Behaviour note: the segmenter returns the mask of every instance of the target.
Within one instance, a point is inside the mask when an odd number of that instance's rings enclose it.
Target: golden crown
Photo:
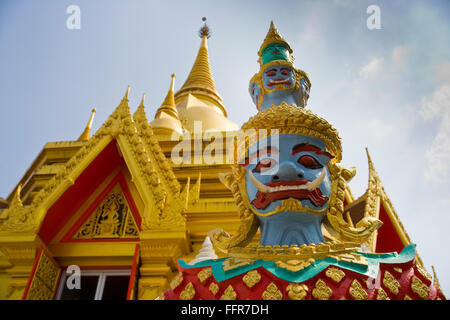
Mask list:
[[[272,43],[278,43],[282,44],[288,48],[290,55],[293,51],[289,44],[281,35],[275,25],[273,21],[271,21],[270,27],[268,32],[258,52],[258,55],[261,56],[263,49],[268,45]]]
[[[241,126],[243,130],[254,129],[258,130],[265,129],[268,136],[275,134],[299,134],[320,139],[324,141],[328,152],[335,156],[333,162],[340,162],[342,158],[342,146],[341,139],[337,130],[329,123],[324,119],[313,113],[309,110],[304,108],[282,102],[279,106],[273,105],[267,109],[258,113]]]

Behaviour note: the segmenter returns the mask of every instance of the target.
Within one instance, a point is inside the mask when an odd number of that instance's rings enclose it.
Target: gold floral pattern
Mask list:
[[[320,300],[327,300],[332,296],[333,292],[331,288],[327,286],[325,282],[322,280],[320,279],[316,282],[315,287],[312,292],[313,297]]]
[[[267,286],[267,287],[265,291],[263,292],[262,297],[265,300],[281,300],[283,297],[283,295],[276,285],[272,282]]]
[[[418,277],[414,276],[413,276],[411,284],[411,288],[413,292],[423,299],[425,299],[428,297],[429,293],[429,289]]]
[[[288,285],[286,289],[288,293],[288,296],[293,300],[302,300],[306,297],[308,290],[308,286],[304,284],[300,284],[292,283]]]
[[[242,279],[245,284],[250,288],[251,288],[255,285],[261,280],[261,276],[257,270],[253,270],[248,272],[247,273]]]
[[[181,273],[179,272],[172,280],[170,283],[170,286],[172,290],[176,289],[182,282],[183,281],[183,277]]]
[[[57,264],[48,256],[45,250],[42,250],[40,255],[38,264],[33,277],[26,299],[29,300],[52,300],[53,298],[61,270]]]
[[[359,281],[355,279],[349,288],[349,292],[352,297],[356,300],[366,300],[368,299],[368,295],[366,291],[363,288]]]
[[[327,269],[326,273],[325,273],[327,277],[331,278],[334,282],[338,283],[345,277],[345,273],[342,270],[335,268],[332,267]]]
[[[221,300],[236,300],[237,296],[237,295],[235,291],[231,285],[229,285],[224,292],[220,299]]]
[[[383,283],[385,287],[387,287],[392,293],[397,294],[399,293],[400,284],[393,276],[390,272],[386,271],[385,271],[383,279]]]
[[[204,283],[208,278],[212,276],[212,273],[211,266],[200,271],[197,275],[197,276],[201,283]]]
[[[219,290],[219,286],[214,282],[210,282],[212,283],[209,286],[209,291],[215,296]]]
[[[377,300],[390,300],[390,299],[385,291],[381,288],[378,289]]]
[[[195,294],[195,289],[192,283],[193,282],[189,282],[184,289],[180,294],[180,296],[179,296],[181,300],[191,300],[194,298]]]

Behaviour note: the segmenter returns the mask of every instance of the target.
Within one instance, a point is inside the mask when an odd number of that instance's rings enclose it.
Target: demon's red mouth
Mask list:
[[[257,192],[256,197],[251,203],[258,209],[264,209],[272,202],[277,200],[286,199],[290,197],[295,198],[301,200],[310,200],[312,204],[318,207],[322,206],[328,201],[328,197],[324,196],[319,188],[315,188],[314,190],[310,191],[307,189],[288,189],[294,186],[304,185],[310,181],[303,179],[296,179],[298,180],[284,181],[270,182],[266,184],[266,186],[273,187],[280,190],[268,193],[264,193],[260,191]]]
[[[290,80],[286,79],[281,79],[279,80],[271,80],[269,84],[268,85],[269,87],[273,87],[274,86],[283,84],[289,86],[293,83]]]

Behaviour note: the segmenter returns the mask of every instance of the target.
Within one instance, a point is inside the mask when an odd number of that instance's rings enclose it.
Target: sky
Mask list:
[[[208,43],[212,70],[218,90],[222,96],[230,119],[240,125],[257,112],[248,93],[249,80],[259,69],[257,53],[272,20],[293,49],[296,67],[308,73],[312,83],[308,108],[328,121],[338,130],[343,141],[343,165],[356,166],[358,174],[349,184],[355,197],[362,195],[367,188],[368,168],[365,151],[367,147],[386,191],[408,234],[414,243],[428,271],[434,266],[444,293],[450,295],[450,253],[447,235],[450,225],[450,3],[444,0],[353,1],[349,0],[298,1],[204,1],[82,0],[62,1],[0,0],[0,116],[0,197],[6,198],[47,142],[76,140],[86,125],[93,107],[97,109],[93,127],[94,133],[113,111],[130,85],[130,103],[133,113],[139,103],[142,93],[146,93],[146,113],[151,120],[168,91],[172,72],[177,75],[176,89],[180,88],[189,73],[200,45],[199,29],[205,16],[213,33]],[[80,29],[67,28],[67,9],[71,4],[80,8]],[[379,28],[369,28],[374,12],[366,9],[372,5],[379,7]]]

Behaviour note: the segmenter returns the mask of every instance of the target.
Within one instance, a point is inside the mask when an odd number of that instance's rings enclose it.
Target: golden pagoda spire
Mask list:
[[[179,91],[174,95],[177,102],[189,94],[194,94],[211,102],[218,106],[223,112],[226,117],[226,112],[222,98],[218,92],[212,74],[210,65],[207,41],[211,33],[209,28],[206,24],[200,29],[199,34],[202,40],[195,62],[185,82]],[[206,17],[201,20],[206,21]]]
[[[162,112],[163,112],[176,119],[178,119],[178,113],[175,104],[174,93],[175,73],[170,76],[172,77],[170,87],[168,92],[162,104],[156,113],[155,118],[156,119],[160,117]]]
[[[168,92],[162,104],[156,112],[154,120],[150,124],[154,133],[157,134],[170,134],[175,131],[182,134],[182,128],[181,123],[178,116],[178,112],[175,105],[174,90],[175,74],[172,74],[171,84]]]
[[[97,109],[93,108],[87,125],[83,132],[78,139],[78,141],[85,141],[89,140],[90,136],[90,132],[96,111],[96,110]]]

